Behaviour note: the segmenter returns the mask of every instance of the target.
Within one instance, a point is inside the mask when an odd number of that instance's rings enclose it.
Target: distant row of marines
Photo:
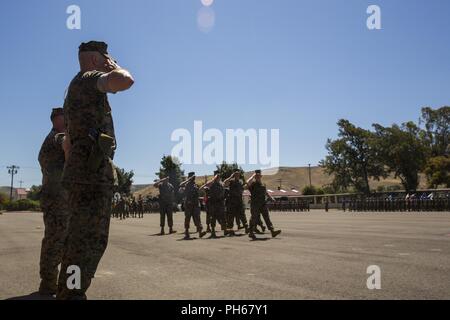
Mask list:
[[[356,199],[346,200],[342,202],[342,211],[347,211],[345,210],[361,212],[414,212],[445,211],[450,211],[450,197],[426,198],[420,197],[422,198],[395,198],[391,199],[385,198],[376,198]]]
[[[387,197],[376,197],[343,199],[340,204],[343,211],[358,212],[411,212],[450,211],[450,197],[448,195],[439,197],[428,196]],[[161,216],[161,234],[165,234],[164,226],[166,216],[169,224],[169,233],[174,233],[173,228],[173,212],[180,211],[174,194],[172,206],[172,210],[168,210],[168,204],[171,200],[170,198],[165,201],[159,197],[152,197],[148,196],[144,199],[140,194],[137,199],[133,196],[119,195],[114,198],[112,216],[119,219],[134,218],[143,218],[144,213],[155,213],[160,212]],[[238,230],[245,229],[246,233],[249,233],[249,226],[245,214],[246,205],[237,201],[230,192],[230,188],[224,185],[224,216],[222,225],[226,225],[228,229],[232,229],[235,223]],[[265,200],[268,211],[287,212],[310,212],[310,202],[307,200],[289,200],[277,199],[272,201]],[[206,233],[211,233],[211,211],[207,205],[208,201],[209,188],[206,185],[202,187],[205,191],[206,195],[199,198],[200,211],[206,211]],[[259,213],[256,217],[256,224],[255,233],[259,234],[265,231],[266,228]],[[168,179],[162,179],[155,185],[159,188],[165,188],[165,181]],[[325,201],[325,208],[328,212],[329,206],[329,202]],[[181,202],[181,210],[184,210],[184,202]],[[241,214],[236,214],[238,208],[242,210]],[[181,188],[181,196],[185,189]],[[214,212],[214,206],[212,206],[212,212]],[[221,218],[222,213],[218,214]],[[234,196],[238,197],[238,193]],[[234,203],[238,203],[237,207]],[[259,226],[262,231],[257,228]]]

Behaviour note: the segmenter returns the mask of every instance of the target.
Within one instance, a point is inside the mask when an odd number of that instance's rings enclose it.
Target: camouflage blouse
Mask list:
[[[60,182],[64,166],[65,161],[64,152],[62,146],[62,139],[57,139],[58,132],[54,129],[52,129],[45,139],[42,145],[40,150],[38,159],[40,164],[43,177],[42,180],[42,188],[44,193],[49,192],[51,193],[52,191],[57,192],[60,187]]]
[[[111,110],[106,93],[100,92],[97,87],[97,79],[105,73],[97,71],[90,71],[83,73],[78,73],[70,84],[64,104],[64,112],[67,132],[70,138],[71,146],[71,150],[64,169],[63,178],[63,184],[81,184],[114,185],[117,181],[115,170],[111,158],[99,152],[96,139],[102,133],[106,134],[115,140],[114,128]]]

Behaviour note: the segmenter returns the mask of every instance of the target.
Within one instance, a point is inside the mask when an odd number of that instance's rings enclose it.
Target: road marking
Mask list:
[[[411,254],[409,253],[399,253],[400,256],[408,256]]]
[[[443,250],[439,249],[431,249],[431,251],[436,252],[440,252]]]
[[[394,247],[394,245],[390,244],[386,244],[383,246],[388,247]]]

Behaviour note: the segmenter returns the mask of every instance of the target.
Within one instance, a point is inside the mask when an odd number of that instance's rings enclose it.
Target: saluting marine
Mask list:
[[[201,223],[200,216],[199,191],[199,189],[195,182],[195,173],[191,171],[188,175],[188,179],[181,183],[180,186],[183,191],[184,201],[185,223],[185,239],[189,239],[190,237],[189,231],[191,216],[194,221],[196,227],[200,237],[201,238],[207,233],[203,231],[203,227]]]
[[[154,186],[159,189],[159,200],[160,220],[160,224],[161,230],[160,235],[165,235],[165,229],[164,231],[166,216],[169,228],[169,234],[177,233],[173,228],[173,207],[175,199],[175,193],[173,185],[169,181],[169,177],[166,177],[156,182],[155,182]]]
[[[275,237],[281,233],[281,230],[275,230],[272,223],[270,219],[268,208],[267,209],[266,197],[268,197],[273,200],[273,199],[268,193],[266,187],[262,182],[262,175],[261,170],[256,170],[254,174],[248,179],[247,184],[248,189],[251,194],[251,217],[250,224],[249,237],[256,241],[255,231],[259,216],[261,214],[267,226],[271,232],[272,237]]]
[[[211,238],[217,238],[215,227],[217,222],[221,225],[221,230],[223,230],[225,235],[233,235],[235,232],[227,230],[227,226],[225,212],[224,186],[220,180],[220,176],[219,171],[215,171],[213,179],[202,186],[200,190],[207,188],[208,190],[208,206],[209,216],[210,220],[209,223],[211,230]]]
[[[61,262],[63,253],[64,244],[67,234],[68,220],[67,195],[61,185],[61,178],[65,161],[65,154],[63,148],[64,133],[65,129],[64,120],[64,115],[62,107],[53,109],[50,117],[53,125],[52,129],[45,139],[40,150],[38,159],[41,167],[42,175],[42,186],[40,206],[43,212],[43,217],[45,229],[44,237],[42,241],[40,260],[40,274],[41,280],[39,289],[39,293],[43,295],[51,295],[56,294],[57,288],[58,266]]]
[[[68,191],[68,203],[70,218],[68,234],[58,282],[57,299],[86,299],[86,292],[90,285],[98,265],[108,243],[113,188],[117,183],[116,172],[112,161],[116,145],[115,135],[111,109],[108,100],[107,93],[115,93],[129,89],[133,85],[134,81],[130,73],[121,67],[108,55],[106,43],[102,42],[91,41],[80,45],[78,55],[80,66],[80,72],[74,77],[69,86],[64,104],[64,110],[67,133],[66,139],[70,150],[66,161],[62,178],[62,182]],[[68,267],[76,265],[81,271],[81,289],[72,289],[67,287]]]
[[[241,174],[240,170],[235,170],[233,174],[228,178],[224,181],[224,185],[229,187],[227,202],[227,209],[229,213],[228,220],[228,228],[233,228],[234,219],[235,220],[239,230],[239,221],[243,224],[246,233],[249,233],[249,228],[245,214],[245,210],[243,201],[243,197],[244,185],[241,181]]]

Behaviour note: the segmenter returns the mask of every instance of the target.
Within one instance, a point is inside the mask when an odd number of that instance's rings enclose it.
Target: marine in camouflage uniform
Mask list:
[[[173,186],[169,181],[169,176],[156,182],[156,183],[153,185],[159,189],[159,200],[160,220],[160,224],[161,230],[160,235],[165,235],[165,229],[164,231],[166,216],[169,228],[169,234],[177,233],[173,228],[173,206],[175,199],[175,190]]]
[[[131,214],[133,218],[136,218],[137,214],[137,202],[134,196],[132,196],[131,201]]]
[[[246,216],[245,215],[245,210],[244,206],[243,199],[244,184],[240,180],[241,176],[241,172],[237,169],[229,178],[224,181],[224,184],[229,186],[229,189],[227,201],[227,209],[229,213],[228,220],[228,228],[233,228],[233,224],[235,219],[239,229],[239,222],[243,222],[242,223],[247,234],[249,232],[249,228]]]
[[[127,71],[120,68],[108,54],[106,43],[92,41],[79,46],[80,71],[70,83],[64,105],[65,121],[70,144],[70,153],[65,165],[62,181],[68,192],[68,201],[70,218],[68,234],[58,284],[57,299],[86,299],[86,292],[90,285],[108,243],[113,187],[117,182],[116,172],[112,160],[115,148],[115,138],[113,121],[110,107],[106,93],[127,90],[133,83],[133,79]],[[68,267],[73,265],[78,266],[81,272],[81,288],[70,289],[67,285]]]
[[[203,227],[201,223],[200,216],[199,191],[199,189],[195,182],[195,173],[191,171],[188,175],[188,179],[180,184],[183,189],[184,202],[185,222],[185,240],[190,238],[189,230],[191,217],[192,218],[201,238],[207,233],[203,231]]]
[[[207,228],[206,232],[209,233],[211,232],[211,228],[210,224],[211,218],[209,207],[209,188],[205,188],[204,191],[205,192],[204,201],[206,216],[206,224]]]
[[[143,218],[144,216],[144,200],[142,196],[143,195],[139,195],[138,200],[138,208],[139,218]]]
[[[225,236],[229,234],[233,234],[233,232],[227,230],[227,226],[225,212],[224,186],[220,180],[220,176],[218,171],[215,171],[213,180],[205,184],[201,189],[206,188],[208,189],[208,208],[210,220],[209,222],[211,230],[211,238],[216,238],[216,227],[217,221],[221,226],[221,230],[223,230]]]
[[[40,273],[41,281],[39,289],[40,293],[46,295],[52,295],[56,293],[57,288],[58,266],[61,262],[63,253],[64,244],[67,234],[68,220],[67,195],[61,185],[61,178],[64,166],[65,156],[63,148],[64,116],[62,108],[54,108],[50,117],[53,123],[53,128],[45,139],[40,150],[38,159],[40,164],[43,178],[40,204],[43,212],[43,217],[45,229],[44,237],[42,243],[40,257]]]
[[[268,228],[271,232],[272,237],[275,237],[281,233],[281,230],[275,230],[271,221],[269,213],[266,202],[267,191],[266,187],[261,180],[262,176],[261,174],[261,170],[256,170],[254,175],[247,181],[248,188],[251,194],[251,215],[249,237],[255,240],[256,239],[255,232],[256,226],[258,222],[259,216],[261,214]]]

